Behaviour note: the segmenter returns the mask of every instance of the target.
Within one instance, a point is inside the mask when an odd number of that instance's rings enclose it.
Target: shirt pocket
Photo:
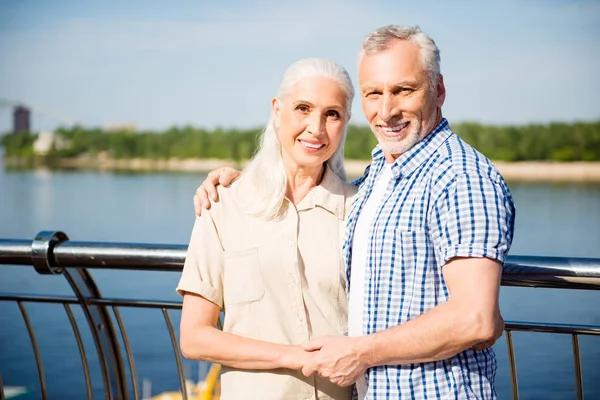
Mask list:
[[[246,250],[225,252],[224,263],[224,301],[225,305],[245,304],[255,302],[260,300],[264,297],[265,291],[258,258],[258,248],[251,248]]]
[[[438,275],[438,270],[435,255],[428,231],[423,229],[413,230],[410,231],[399,229],[396,232],[401,254],[400,262],[402,266],[403,278],[404,281],[402,286],[405,297],[402,302],[405,308],[404,312],[408,320],[415,318],[431,308],[437,303],[439,296],[439,292],[441,282]]]
[[[407,292],[412,294],[416,292],[420,292],[423,288],[424,280],[426,280],[427,270],[427,265],[432,261],[430,258],[430,251],[429,238],[426,230],[421,229],[415,230],[396,229],[396,235],[397,241],[399,244],[400,260],[402,271],[403,280],[402,285]]]

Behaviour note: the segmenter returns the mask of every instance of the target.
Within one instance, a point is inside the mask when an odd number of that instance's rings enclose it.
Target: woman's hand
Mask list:
[[[282,352],[280,360],[282,367],[294,370],[301,370],[304,366],[308,364],[314,354],[313,352],[308,352],[303,349],[301,345],[290,345]]]

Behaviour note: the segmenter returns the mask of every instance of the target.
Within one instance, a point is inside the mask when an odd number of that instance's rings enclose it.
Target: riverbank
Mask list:
[[[600,162],[528,162],[493,162],[497,167],[505,179],[509,181],[538,182],[536,181],[557,182],[600,182]]]
[[[179,159],[161,160],[139,159],[112,159],[104,157],[95,158],[89,157],[81,157],[69,159],[55,159],[50,163],[41,161],[30,164],[14,158],[8,158],[4,159],[5,166],[14,168],[25,167],[36,167],[40,166],[56,168],[96,170],[112,170],[149,172],[154,171],[170,171],[205,172],[227,166],[242,168],[246,162],[239,163],[231,160],[215,159]],[[544,162],[540,161],[506,162],[498,161],[494,163],[507,181],[538,182],[600,182],[600,162]],[[346,160],[345,164],[348,176],[356,177],[361,175],[368,164],[368,160]]]
[[[495,161],[494,163],[500,172],[507,181],[522,182],[596,182],[600,183],[600,162],[549,162],[535,161],[509,162]],[[349,160],[345,164],[348,175],[353,176],[358,176],[362,174],[368,162]]]

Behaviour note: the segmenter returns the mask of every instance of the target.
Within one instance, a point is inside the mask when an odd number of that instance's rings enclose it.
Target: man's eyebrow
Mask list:
[[[370,85],[372,86],[366,86],[362,88],[361,87],[361,92],[364,93],[374,91],[380,90],[381,89],[377,86]]]
[[[405,80],[403,81],[397,82],[391,85],[390,86],[390,87],[395,89],[397,88],[409,86],[413,87],[417,85],[418,83],[417,81],[413,80]]]
[[[393,90],[404,87],[414,87],[418,85],[418,82],[415,80],[402,80],[404,81],[395,82],[387,85],[383,85],[384,88],[388,88]],[[381,86],[372,85],[368,85],[360,89],[362,93],[367,93],[375,91],[382,91]]]

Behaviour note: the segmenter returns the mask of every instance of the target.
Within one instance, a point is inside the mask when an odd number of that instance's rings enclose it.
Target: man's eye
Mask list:
[[[380,94],[380,92],[372,91],[373,92],[368,92],[366,95],[366,97],[371,98],[375,98],[379,96]]]

